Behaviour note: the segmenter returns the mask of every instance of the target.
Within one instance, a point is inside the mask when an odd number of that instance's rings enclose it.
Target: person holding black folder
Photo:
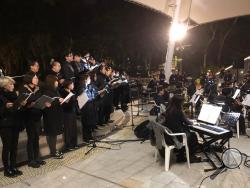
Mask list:
[[[45,164],[45,161],[42,161],[39,157],[39,139],[41,123],[42,111],[39,109],[33,107],[34,102],[40,97],[42,96],[41,90],[40,89],[38,85],[39,81],[37,76],[34,74],[26,74],[23,80],[24,84],[19,90],[20,94],[29,94],[30,96],[27,100],[27,102],[24,115],[25,122],[28,141],[27,139],[28,166],[34,168],[39,168],[40,166]]]
[[[55,158],[56,159],[61,159],[63,158],[63,154],[56,149],[57,137],[57,135],[59,135],[63,133],[63,109],[61,105],[63,101],[58,91],[58,80],[56,76],[52,75],[48,75],[46,78],[45,83],[44,93],[42,94],[55,99],[52,103],[46,102],[46,106],[43,110],[43,114],[44,128],[45,133],[48,145],[49,145],[50,151],[51,156]]]
[[[65,150],[73,150],[78,148],[77,143],[77,131],[76,112],[77,112],[76,105],[76,99],[74,95],[62,104],[64,117],[64,136]],[[63,98],[66,98],[74,89],[74,84],[72,80],[65,80],[63,84],[63,88],[60,93]]]
[[[18,99],[18,95],[14,88],[15,81],[9,77],[5,76],[0,78],[0,136],[2,140],[3,147],[2,152],[2,159],[4,167],[4,176],[11,177],[15,177],[23,174],[22,172],[16,168],[17,149],[19,134],[21,127],[21,121],[20,112],[22,108],[26,103],[24,100],[17,105],[15,105],[15,101]],[[21,108],[18,107],[21,106]]]

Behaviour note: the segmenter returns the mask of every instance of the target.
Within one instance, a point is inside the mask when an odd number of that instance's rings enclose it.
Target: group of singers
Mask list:
[[[92,134],[95,129],[100,129],[108,123],[111,122],[110,115],[113,111],[113,106],[118,108],[120,103],[123,110],[125,110],[129,99],[127,82],[113,87],[110,86],[113,79],[120,79],[124,80],[127,75],[115,71],[110,65],[105,62],[98,63],[89,53],[84,54],[83,58],[79,53],[73,54],[69,51],[65,56],[65,62],[61,64],[60,62],[53,60],[50,63],[50,69],[41,76],[39,70],[39,63],[35,61],[30,62],[29,66],[30,70],[24,75],[21,85],[15,87],[15,80],[10,77],[2,75],[0,78],[0,136],[3,144],[2,157],[4,168],[4,175],[10,177],[15,177],[23,174],[16,167],[17,152],[19,132],[26,129],[27,135],[27,143],[28,167],[38,168],[46,163],[39,156],[39,137],[42,129],[43,129],[49,148],[51,156],[56,159],[62,159],[63,155],[62,151],[57,150],[57,135],[64,134],[64,150],[73,150],[78,148],[77,139],[77,116],[80,116],[82,125],[83,141],[88,142],[93,138]],[[53,98],[53,102],[45,102],[43,110],[35,107],[34,106],[37,100],[44,95]],[[87,95],[88,99],[86,104],[81,108],[79,108],[77,97],[84,93]],[[65,102],[64,99],[71,93],[75,94]],[[30,96],[20,101],[22,95]],[[118,93],[114,97],[113,93]]]

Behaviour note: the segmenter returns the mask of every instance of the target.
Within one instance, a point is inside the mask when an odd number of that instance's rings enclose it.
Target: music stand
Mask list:
[[[96,139],[93,140],[89,143],[87,143],[87,147],[91,147],[86,153],[85,151],[85,155],[89,154],[93,149],[98,148],[107,149],[111,149],[111,147],[97,146],[96,144],[97,142],[101,143],[105,143],[107,142],[103,142],[99,140],[94,140]]]
[[[138,98],[139,90],[138,86],[137,86],[133,88],[130,88],[130,107],[131,119],[131,123],[132,129],[133,129],[135,125],[134,124],[134,116],[133,112],[134,114],[133,107],[134,106],[133,103],[134,100],[137,96]],[[139,105],[139,102],[138,103]]]

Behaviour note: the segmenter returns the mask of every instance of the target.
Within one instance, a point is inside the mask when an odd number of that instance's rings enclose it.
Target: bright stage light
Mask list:
[[[169,36],[171,41],[177,41],[183,39],[186,35],[187,30],[187,26],[183,24],[177,23],[173,23],[170,29]]]

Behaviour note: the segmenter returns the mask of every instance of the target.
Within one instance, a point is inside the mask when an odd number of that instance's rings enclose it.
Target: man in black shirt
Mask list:
[[[33,60],[29,62],[29,71],[25,74],[37,75],[35,76],[39,77],[38,73],[40,68],[39,64],[37,60]]]
[[[61,66],[60,62],[56,61],[52,61],[51,64],[51,69],[47,71],[46,76],[45,74],[45,78],[47,75],[52,75],[56,76],[59,82],[59,83],[61,87],[64,81],[63,77],[61,73]]]
[[[65,61],[62,65],[62,70],[63,78],[65,79],[69,79],[74,80],[75,78],[75,73],[74,69],[72,65],[73,61],[73,56],[72,52],[70,52],[66,54],[65,57]]]

